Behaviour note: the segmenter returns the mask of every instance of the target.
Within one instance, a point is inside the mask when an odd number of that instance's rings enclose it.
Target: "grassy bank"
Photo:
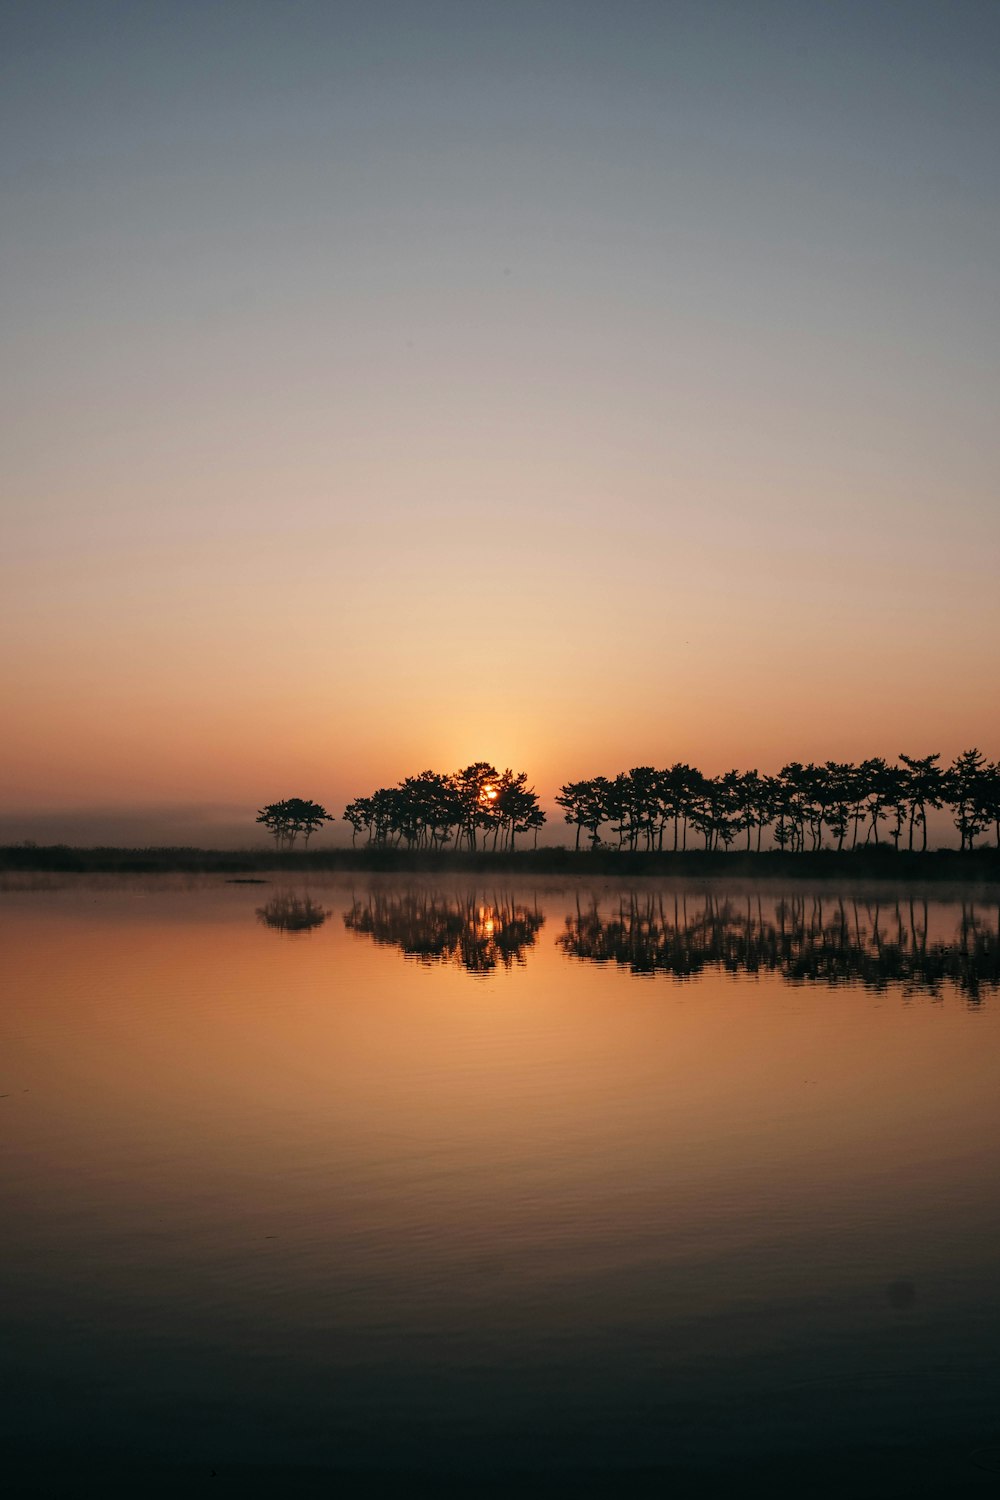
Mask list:
[[[649,853],[603,849],[579,852],[559,846],[505,853],[452,851],[409,851],[401,848],[313,849],[277,854],[271,849],[226,851],[190,847],[132,848],[13,845],[0,848],[0,871],[46,871],[62,873],[146,873],[174,872],[237,875],[279,871],[302,874],[324,871],[442,874],[494,872],[520,876],[539,875],[638,877],[869,879],[1000,883],[1000,850],[984,848],[966,854],[949,848],[919,854],[882,847],[840,852],[829,850],[792,854],[776,850],[720,852]]]

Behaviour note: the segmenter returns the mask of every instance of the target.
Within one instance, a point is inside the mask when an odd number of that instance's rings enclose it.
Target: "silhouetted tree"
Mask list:
[[[756,848],[760,849],[763,828],[770,820],[773,800],[768,778],[761,776],[756,768],[739,776],[734,791],[734,800],[737,810],[739,827],[746,832],[746,850],[750,851],[753,832],[756,828]]]
[[[579,850],[581,832],[587,825],[586,817],[587,797],[592,783],[583,780],[563,784],[555,798],[556,803],[564,809],[564,819],[566,823],[576,827],[574,849]],[[595,832],[592,840],[595,845],[599,841]]]
[[[348,822],[352,828],[352,846],[356,844],[356,836],[363,828],[367,829],[370,843],[373,818],[370,798],[358,798],[348,804],[343,815],[344,820]]]
[[[267,805],[259,811],[256,821],[266,827],[272,834],[279,850],[291,849],[299,835],[303,835],[303,843],[307,846],[309,838],[325,821],[332,821],[332,816],[318,803],[303,798],[290,798],[276,803]]]
[[[888,830],[894,849],[898,850],[903,827],[909,813],[909,773],[902,767],[887,765],[882,776],[884,803],[887,813],[892,815],[893,821]]]
[[[927,849],[927,808],[938,809],[942,807],[946,788],[943,768],[939,766],[940,752],[920,758],[900,753],[898,758],[908,770],[906,792],[908,804],[908,849],[913,849],[915,827],[920,826],[922,834],[922,851]]]
[[[402,790],[414,804],[413,821],[418,843],[440,848],[452,838],[451,830],[457,826],[461,817],[461,805],[452,777],[428,769],[415,778],[407,778],[402,784]]]
[[[832,835],[837,841],[837,849],[841,852],[849,828],[856,775],[854,764],[829,761],[824,764],[827,775],[827,794],[825,820]]]
[[[727,849],[737,833],[739,812],[738,772],[729,772],[724,776],[709,778],[703,776],[698,795],[689,808],[688,817],[692,827],[703,836],[706,852],[717,848],[721,842]]]
[[[876,757],[864,761],[859,769],[862,782],[865,810],[869,823],[869,831],[865,841],[873,840],[875,844],[879,844],[878,825],[886,816],[886,808],[891,802],[895,790],[888,766],[883,757]]]
[[[805,830],[810,781],[806,768],[800,762],[791,762],[783,766],[779,774],[780,794],[779,798],[780,814],[788,847],[793,851],[801,851],[805,846]]]
[[[994,823],[996,846],[1000,851],[1000,762],[989,764],[981,773],[978,797],[980,813],[985,820],[984,827],[990,822]]]
[[[545,815],[538,805],[538,797],[534,789],[527,786],[527,774],[523,772],[515,774],[507,768],[502,775],[496,805],[500,828],[505,844],[510,850],[514,850],[516,834],[534,831],[537,845],[537,833],[545,821]]]
[[[978,749],[974,748],[961,753],[948,769],[945,779],[947,801],[953,806],[955,824],[960,836],[960,848],[973,850],[975,838],[993,821],[984,804],[984,792],[986,788],[986,758]]]
[[[456,773],[453,779],[460,808],[459,839],[465,842],[470,850],[477,849],[477,831],[489,829],[493,826],[495,814],[493,805],[499,796],[498,784],[500,779],[499,774],[495,767],[485,762],[476,762]]]

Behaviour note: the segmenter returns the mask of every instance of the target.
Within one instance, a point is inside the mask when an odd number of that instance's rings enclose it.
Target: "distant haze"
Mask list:
[[[144,807],[131,808],[90,806],[46,811],[0,814],[0,845],[29,841],[42,845],[62,843],[77,847],[195,847],[233,849],[271,845],[265,831],[256,825],[254,811],[239,808],[206,806]],[[331,838],[327,834],[324,843],[343,842],[343,834]]]
[[[179,806],[169,807],[89,807],[0,815],[0,845],[30,842],[41,845],[64,844],[76,847],[191,847],[221,849],[274,848],[272,837],[256,824],[255,810],[229,806]],[[542,801],[548,820],[538,837],[538,846],[573,845],[576,829],[567,825],[562,810],[545,797]],[[339,806],[333,806],[334,821],[321,827],[309,841],[311,850],[351,845],[351,828],[341,819]],[[959,842],[956,830],[947,810],[928,814],[929,848],[954,847]],[[692,837],[691,848],[700,847],[700,838]],[[367,838],[363,832],[356,843],[363,847]],[[769,829],[764,847],[773,842]],[[521,838],[520,844],[530,846],[530,840]],[[606,827],[605,836],[615,841]]]
[[[1000,302],[1000,5],[984,3],[575,0],[152,3],[6,3],[0,15],[0,146],[4,449],[2,474],[0,836],[109,842],[255,843],[255,808],[289,794],[318,799],[339,815],[348,799],[427,767],[450,770],[479,758],[527,771],[548,807],[561,780],[680,760],[717,771],[978,747],[999,756]]]

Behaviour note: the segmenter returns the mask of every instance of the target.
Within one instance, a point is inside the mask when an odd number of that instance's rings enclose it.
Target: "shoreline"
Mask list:
[[[0,847],[0,872],[106,873],[127,874],[185,873],[222,874],[342,872],[434,875],[501,873],[518,876],[545,875],[591,877],[733,879],[869,879],[896,882],[939,882],[1000,884],[1000,849],[984,848],[964,852],[954,849],[914,852],[883,847],[849,851],[819,850],[792,854],[781,850],[656,852],[607,849],[577,851],[559,846],[513,852],[427,851],[387,848],[293,850],[279,854],[271,849],[225,850],[181,846],[140,848],[19,845]]]

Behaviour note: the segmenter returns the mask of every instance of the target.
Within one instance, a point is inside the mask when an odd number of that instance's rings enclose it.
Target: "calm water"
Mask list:
[[[943,902],[885,892],[543,885],[527,889],[355,878],[292,886],[162,878],[23,883],[0,892],[2,937],[0,1426],[7,1493],[726,1495],[759,1481],[787,1495],[994,1495],[1000,1482],[1000,906],[996,897],[951,892]]]

